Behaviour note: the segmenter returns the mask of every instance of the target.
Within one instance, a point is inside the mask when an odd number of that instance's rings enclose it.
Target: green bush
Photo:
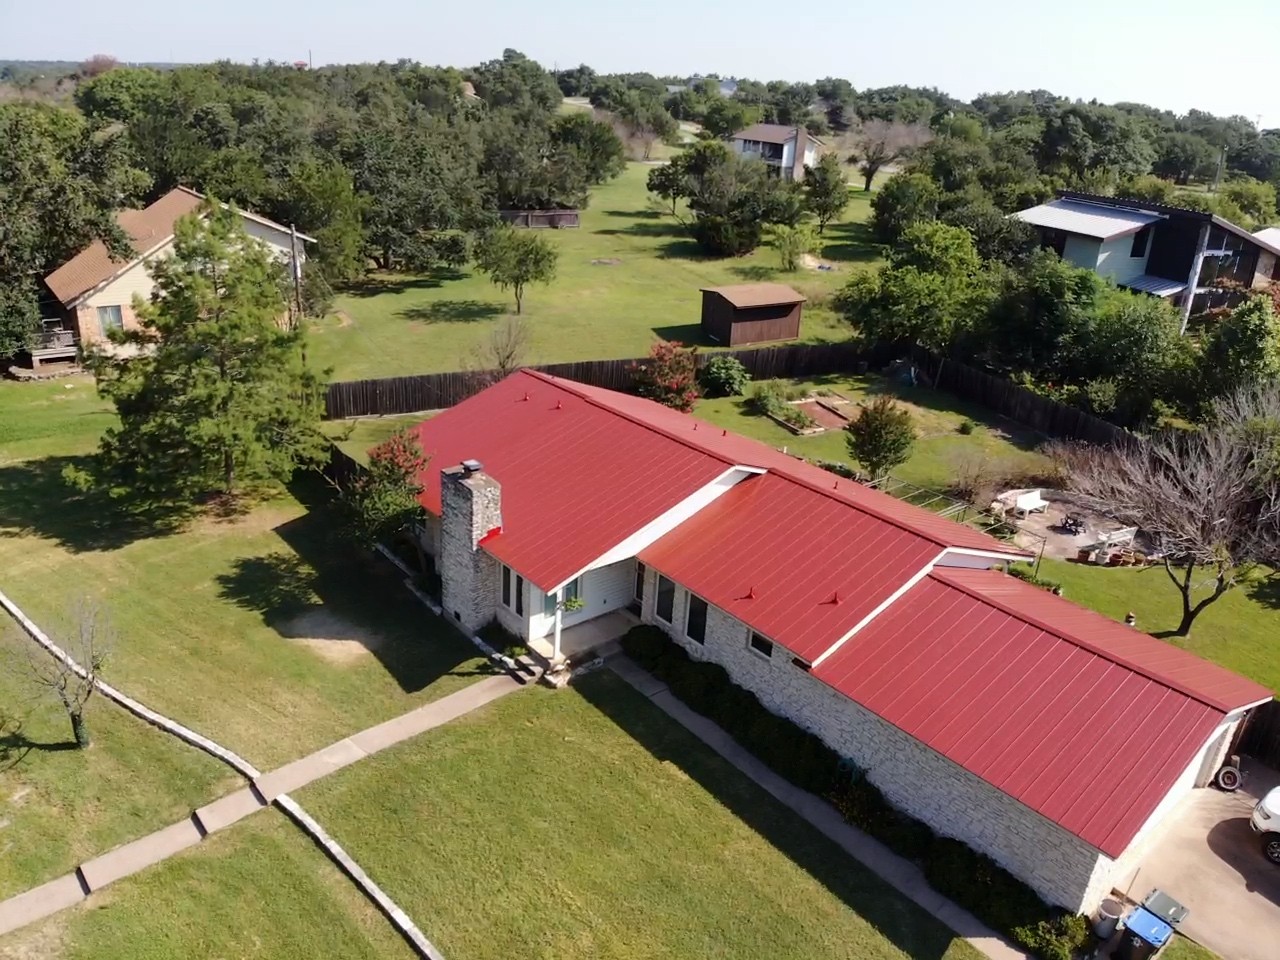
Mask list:
[[[724,355],[716,355],[711,358],[701,372],[701,379],[705,394],[709,396],[737,396],[742,394],[750,381],[750,377],[743,364],[735,357]]]
[[[927,857],[935,838],[934,832],[925,824],[894,808],[876,787],[859,774],[842,781],[827,794],[827,798],[840,812],[844,819],[880,841],[899,854],[914,861],[922,861]]]
[[[478,636],[492,648],[511,657],[521,656],[525,651],[526,646],[522,640],[503,626],[495,619],[491,620],[478,631]]]
[[[747,397],[746,407],[749,411],[758,415],[767,415],[780,416],[782,411],[786,409],[787,387],[782,381],[776,379],[753,382]]]
[[[958,432],[963,435],[967,436],[973,434],[976,428],[976,423],[972,420],[967,418],[958,425]]]
[[[1073,960],[1091,941],[1090,925],[1086,917],[1065,913],[1051,920],[1042,920],[1032,926],[1015,928],[1012,938],[1042,960]]]
[[[1039,577],[1030,569],[1011,564],[1007,570],[1008,574],[1022,580],[1052,592],[1061,593],[1062,586],[1060,582]]]

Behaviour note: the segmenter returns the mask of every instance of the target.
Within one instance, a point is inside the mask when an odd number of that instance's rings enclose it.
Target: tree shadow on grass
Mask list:
[[[328,489],[319,478],[300,475],[289,488],[309,512],[274,529],[286,549],[236,560],[231,571],[217,577],[221,597],[262,616],[263,622],[283,637],[334,641],[357,640],[369,650],[406,693],[416,693],[444,675],[468,676],[494,673],[486,661],[476,666],[476,652],[450,624],[435,616],[404,587],[402,573],[385,559],[357,551],[339,537],[340,523]],[[323,626],[325,637],[299,631],[299,622]]]
[[[453,322],[471,322],[489,319],[506,313],[506,308],[500,305],[472,299],[462,300],[443,300],[407,308],[399,312],[398,317],[428,323]]]
[[[629,210],[620,210],[612,209],[601,211],[604,216],[618,218],[622,218],[642,220],[659,220],[666,215],[658,211],[649,209]]]
[[[111,493],[100,486],[83,492],[63,479],[67,467],[86,472],[92,465],[92,458],[84,456],[53,456],[36,460],[24,461],[0,467],[0,537],[14,538],[32,536],[55,541],[58,545],[74,552],[117,549],[138,540],[175,533],[197,510],[196,504],[160,504]]]
[[[883,257],[884,248],[874,240],[870,226],[865,223],[840,223],[828,225],[825,232],[819,237],[821,258],[834,261],[851,262],[869,262]]]
[[[598,229],[592,232],[597,235],[613,236],[622,235],[648,237],[664,237],[679,236],[683,234],[683,229],[678,223],[655,220],[636,223],[624,228],[616,228]]]
[[[752,282],[761,282],[773,280],[781,272],[779,268],[763,264],[730,266],[729,272],[745,281]]]
[[[940,923],[929,919],[923,910],[912,907],[900,893],[837,848],[826,837],[741,774],[672,719],[610,672],[600,671],[579,680],[573,688],[661,763],[674,765],[714,797],[735,816],[830,891],[913,960],[940,960],[956,937]]]
[[[466,278],[468,274],[464,271],[455,268],[441,267],[420,275],[372,274],[343,287],[341,293],[362,298],[374,297],[386,294],[397,294],[411,291],[440,288],[447,282]]]
[[[1274,572],[1267,576],[1254,581],[1245,586],[1245,591],[1252,601],[1270,609],[1280,609],[1280,573]]]
[[[679,239],[675,239],[661,245],[658,249],[658,255],[663,258],[682,259],[697,261],[713,262],[723,259],[706,254],[693,239],[686,237]]]

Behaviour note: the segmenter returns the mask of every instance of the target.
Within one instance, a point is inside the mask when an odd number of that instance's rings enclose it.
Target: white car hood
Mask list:
[[[1280,787],[1276,787],[1267,793],[1260,803],[1269,816],[1273,817],[1280,818]]]

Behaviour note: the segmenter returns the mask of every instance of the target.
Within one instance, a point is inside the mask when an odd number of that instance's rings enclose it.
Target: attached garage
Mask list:
[[[702,288],[701,330],[704,336],[723,346],[738,346],[753,343],[794,339],[799,337],[802,309],[806,297],[788,286],[774,283],[753,283],[707,288]]]

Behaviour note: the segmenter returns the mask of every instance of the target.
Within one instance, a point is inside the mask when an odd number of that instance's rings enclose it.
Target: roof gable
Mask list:
[[[763,282],[700,288],[701,292],[709,292],[717,294],[739,309],[765,306],[796,304],[806,301],[807,297],[784,284]]]
[[[1057,199],[1016,213],[1011,216],[1037,227],[1060,230],[1104,240],[1135,233],[1145,227],[1164,219],[1160,214],[1066,199]]]
[[[997,571],[935,569],[814,671],[815,676],[931,748],[1113,857],[1123,852],[1228,711],[1212,694],[1218,680],[1209,678],[1202,690],[1160,675],[1165,649],[1192,662],[1206,675],[1228,672]],[[1019,615],[1013,608],[1045,607],[1070,624],[1074,613],[1108,623],[1125,636],[1120,651],[1108,650],[1115,635],[1102,642]],[[1255,688],[1231,703],[1238,709],[1268,692]]]

